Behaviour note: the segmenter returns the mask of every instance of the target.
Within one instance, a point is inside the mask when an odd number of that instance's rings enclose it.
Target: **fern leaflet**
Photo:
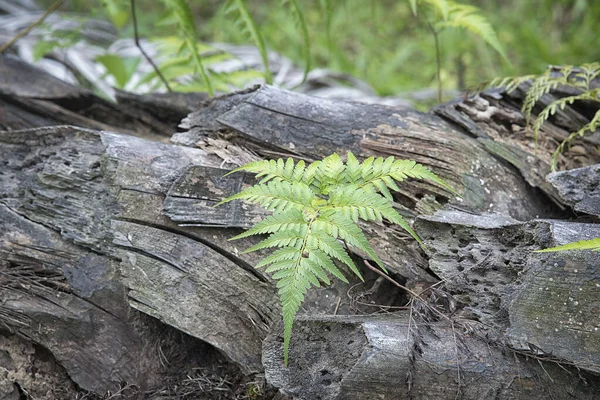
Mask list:
[[[539,253],[546,252],[569,251],[570,250],[585,250],[600,251],[600,238],[596,238],[589,240],[584,240],[554,247],[541,250],[534,251]]]

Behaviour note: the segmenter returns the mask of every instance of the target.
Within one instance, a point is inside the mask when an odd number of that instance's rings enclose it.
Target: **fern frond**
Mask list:
[[[556,171],[559,156],[564,152],[565,147],[569,146],[573,141],[579,137],[583,137],[588,130],[591,133],[595,132],[596,130],[600,128],[600,110],[598,110],[590,122],[582,127],[581,129],[576,132],[571,133],[565,140],[563,140],[554,152],[552,156],[552,161],[551,163],[552,171]]]
[[[359,218],[368,221],[372,221],[376,220],[380,221],[384,218],[393,223],[397,224],[406,231],[423,247],[423,244],[419,237],[399,213],[395,210],[390,202],[384,197],[374,192],[369,192],[363,189],[348,186],[339,189],[331,193],[330,200],[330,205],[322,209],[338,211],[345,217],[357,223]]]
[[[243,31],[247,32],[253,41],[260,53],[265,71],[265,80],[267,84],[272,84],[273,80],[273,76],[269,66],[267,51],[264,40],[252,15],[249,10],[245,0],[228,0],[226,7],[227,12],[237,15],[236,22],[242,27]]]
[[[306,224],[306,221],[301,211],[296,208],[292,208],[284,212],[271,215],[259,222],[243,233],[228,240],[236,240],[255,235],[271,233],[295,228]]]
[[[510,94],[515,90],[522,84],[528,81],[535,79],[538,75],[526,75],[524,76],[504,77],[496,78],[482,85],[482,89],[486,88],[495,87],[504,88],[506,92]]]
[[[263,206],[274,214],[265,218],[243,233],[232,239],[238,239],[254,235],[271,234],[266,238],[249,248],[245,252],[274,248],[272,253],[257,263],[256,268],[266,267],[266,271],[276,280],[282,306],[284,323],[284,359],[287,364],[293,322],[308,289],[321,283],[330,284],[329,274],[348,283],[335,261],[344,264],[362,280],[361,273],[347,250],[351,247],[358,249],[372,259],[385,271],[385,266],[372,247],[357,223],[359,219],[369,221],[386,219],[401,226],[422,245],[421,241],[411,227],[394,208],[389,189],[398,190],[396,183],[409,178],[423,179],[437,183],[451,190],[446,184],[428,169],[411,161],[369,157],[361,164],[352,153],[348,154],[347,163],[343,162],[339,155],[335,153],[322,160],[307,165],[302,161],[296,163],[290,158],[286,160],[255,161],[233,170],[254,173],[261,181],[257,184],[223,200],[220,204],[239,199]]]
[[[479,14],[479,9],[473,6],[460,4],[448,1],[449,8],[447,16],[443,21],[438,24],[439,27],[444,28],[448,27],[462,29],[472,32],[479,37],[494,49],[509,64],[511,64],[492,26],[485,17]]]
[[[305,21],[304,14],[297,0],[282,0],[283,5],[289,5],[290,11],[295,20],[296,24],[300,29],[302,35],[303,43],[303,50],[305,62],[305,67],[303,76],[301,84],[305,82],[308,75],[311,69],[311,48],[309,34],[307,25]]]
[[[185,0],[161,0],[176,18],[179,27],[184,34],[184,39],[185,45],[188,49],[191,55],[197,70],[206,86],[209,96],[213,97],[214,91],[207,70],[204,65],[200,52],[198,48],[196,30],[192,14],[188,4]]]
[[[323,251],[317,248],[310,248],[309,259],[313,262],[317,264],[330,274],[336,277],[345,283],[349,283],[347,279],[337,267],[332,259],[329,255]]]
[[[299,266],[295,266],[293,275],[283,278],[278,282],[279,294],[282,307],[282,312],[284,323],[284,365],[287,366],[288,362],[289,347],[291,339],[291,335],[295,316],[297,313],[304,299],[305,295],[311,284],[309,280],[305,278],[302,274],[296,272]]]
[[[315,186],[319,186],[320,184],[316,179],[317,174],[320,169],[321,161],[315,161],[307,166],[303,172],[302,177],[300,181],[312,187]]]
[[[581,88],[589,92],[591,82],[599,76],[600,76],[600,63],[588,63],[582,65],[573,73],[573,77],[572,82],[577,85],[578,83]]]
[[[600,94],[600,89],[594,89],[577,95],[565,97],[554,101],[546,107],[543,110],[537,117],[534,126],[534,140],[537,146],[539,131],[544,122],[548,120],[550,116],[555,114],[558,109],[564,110],[567,105],[572,104],[576,101],[587,100],[600,101],[599,92]]]
[[[449,17],[451,8],[451,2],[447,0],[421,0],[422,2],[430,6],[439,16],[439,20],[443,21],[447,21]],[[411,9],[413,9],[413,14],[417,15],[416,14],[416,9],[413,5],[411,0]]]
[[[356,224],[359,218],[368,221],[381,221],[384,216],[389,214],[393,211],[393,207],[387,199],[375,192],[370,192],[363,189],[352,186],[346,186],[344,187],[338,187],[330,193],[329,205],[323,208],[326,210],[332,210],[336,212],[340,212],[346,217],[352,219]]]
[[[337,153],[334,153],[320,161],[316,170],[314,178],[318,183],[320,190],[323,194],[327,194],[329,186],[334,186],[343,181],[344,177],[343,173],[346,168],[341,158]]]
[[[255,268],[260,268],[278,262],[296,259],[300,256],[300,249],[293,247],[284,247],[277,250],[270,255],[264,258],[258,263],[256,264]],[[267,268],[266,272],[270,272]]]
[[[560,85],[568,85],[569,83],[568,78],[572,71],[572,67],[566,67],[560,71],[560,76],[554,76],[550,73],[553,71],[549,68],[541,75],[536,78],[527,92],[522,109],[523,114],[526,116],[526,124],[529,125],[529,121],[533,110],[538,101],[546,94],[548,94],[551,90],[555,90]]]
[[[395,191],[399,190],[394,181],[400,182],[408,178],[430,181],[435,183],[454,194],[459,195],[441,179],[426,167],[411,160],[396,160],[392,157],[388,157],[387,159],[379,158],[373,161],[373,157],[369,157],[361,166],[362,174],[362,181],[358,186],[367,189],[373,188],[379,190],[391,200],[391,195],[387,196],[385,192],[380,189],[385,186]]]
[[[281,159],[275,160],[260,160],[254,161],[233,170],[224,175],[224,177],[233,173],[242,171],[256,174],[256,178],[263,178],[260,182],[262,184],[266,183],[272,180],[279,181],[286,181],[290,183],[296,182],[300,182],[303,176],[305,168],[305,163],[302,159],[295,165],[293,158],[288,158],[285,162]]]
[[[311,189],[306,184],[299,182],[292,183],[285,181],[278,182],[272,181],[267,184],[259,184],[248,188],[221,201],[216,206],[235,200],[244,200],[261,206],[268,210],[282,212],[294,208],[300,209],[312,207],[315,201],[320,200]]]
[[[590,240],[584,240],[554,247],[541,250],[534,251],[540,253],[547,252],[567,251],[572,250],[585,250],[600,251],[600,238],[595,238]]]
[[[323,232],[312,225],[313,230],[308,237],[307,246],[312,249],[318,249],[322,251],[330,257],[338,260],[347,265],[351,271],[355,273],[361,280],[363,280],[362,276],[351,257],[347,253],[339,241],[330,236],[324,231]]]
[[[417,0],[409,0],[409,2],[411,9],[412,14],[416,17],[418,15],[417,4]]]

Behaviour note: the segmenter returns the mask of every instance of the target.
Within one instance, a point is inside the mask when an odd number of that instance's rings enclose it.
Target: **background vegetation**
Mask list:
[[[548,64],[565,64],[578,65],[600,59],[600,36],[597,29],[600,18],[600,2],[589,0],[463,0],[459,3],[477,6],[493,26],[510,62],[506,62],[499,54],[474,35],[459,30],[447,29],[440,34],[442,64],[441,77],[445,89],[462,89],[495,77],[543,73]],[[421,13],[417,18],[412,14],[409,0],[332,0],[330,38],[327,33],[326,0],[301,0],[300,4],[308,27],[311,46],[311,63],[313,68],[323,67],[353,75],[366,81],[381,95],[389,95],[436,87],[436,67],[434,41]],[[282,0],[247,0],[247,4],[259,27],[267,47],[292,59],[301,67],[305,64],[301,33],[289,8],[281,6]],[[190,1],[199,39],[208,42],[253,43],[226,10],[226,2],[222,0]],[[122,1],[123,7],[119,10],[111,9],[99,0],[68,0],[61,9],[111,17],[122,37],[133,37],[133,30],[127,1]],[[141,37],[148,38],[176,34],[178,28],[163,17],[164,7],[159,1],[137,1],[138,21]],[[47,7],[53,1],[45,0],[40,3]]]

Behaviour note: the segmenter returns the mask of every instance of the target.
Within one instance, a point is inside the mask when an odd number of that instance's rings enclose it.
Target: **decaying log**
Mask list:
[[[526,220],[552,212],[516,171],[490,154],[484,145],[434,114],[419,113],[413,110],[355,103],[348,103],[314,98],[265,86],[213,100],[184,120],[180,127],[188,131],[177,133],[172,140],[178,144],[205,143],[210,151],[209,139],[225,138],[235,144],[239,144],[263,156],[292,156],[310,160],[323,157],[334,152],[352,151],[358,155],[365,156],[372,154],[412,159],[430,167],[463,195],[462,201],[453,200],[454,203],[475,212],[495,211],[504,213],[520,220]],[[413,211],[434,210],[455,197],[443,189],[423,182],[409,182],[403,185],[399,202]]]
[[[248,373],[259,371],[261,342],[271,321],[277,313],[275,294],[264,279],[233,254],[219,248],[214,236],[183,231],[171,222],[166,222],[157,201],[162,201],[173,181],[190,166],[203,162],[210,165],[212,157],[200,150],[151,142],[132,137],[61,126],[28,131],[0,132],[0,159],[4,160],[0,180],[2,274],[14,275],[16,288],[4,287],[2,294],[3,312],[19,315],[25,322],[10,327],[54,352],[77,384],[86,389],[100,392],[112,389],[123,380],[140,385],[144,383],[132,366],[159,363],[158,359],[146,360],[150,337],[142,339],[129,315],[129,305],[214,345]],[[19,271],[31,264],[33,279],[43,282],[40,291],[22,291],[28,277],[19,280]],[[58,281],[44,291],[45,274]],[[142,368],[144,375],[153,369]]]
[[[568,373],[559,365],[526,358],[498,345],[484,330],[480,333],[478,324],[454,324],[454,328],[444,321],[429,323],[420,322],[409,311],[382,316],[304,316],[297,319],[288,368],[282,368],[282,339],[276,332],[268,336],[264,346],[263,360],[268,381],[296,399],[441,399],[568,399],[596,399],[600,394],[596,376],[574,370]],[[589,379],[587,385],[583,378]]]
[[[165,142],[176,129],[179,120],[192,110],[197,103],[206,96],[195,94],[170,94],[137,96],[118,93],[121,104],[117,105],[94,95],[91,91],[70,85],[10,55],[1,55],[0,60],[0,130],[15,130],[56,125],[74,125],[92,129],[113,131]]]
[[[512,348],[524,350],[534,349],[544,355],[551,355],[579,368],[600,373],[600,301],[600,252],[534,253],[536,250],[600,236],[600,225],[548,220],[538,220],[522,223],[493,215],[474,216],[469,214],[452,212],[439,212],[432,216],[420,217],[416,227],[429,249],[429,266],[444,282],[446,289],[465,305],[464,318],[474,319],[499,332],[506,332],[508,341]]]
[[[532,250],[600,235],[598,225],[547,219],[572,216],[566,206],[595,216],[595,166],[585,171],[586,191],[577,199],[555,178],[556,189],[546,181],[547,159],[506,135],[507,130],[524,131],[524,118],[515,110],[519,95],[486,94],[446,105],[429,114],[389,107],[325,100],[262,86],[196,104],[203,96],[138,96],[118,92],[118,106],[56,80],[14,58],[0,57],[0,192],[0,339],[7,330],[49,352],[78,387],[102,394],[125,382],[149,391],[158,387],[164,371],[160,329],[148,322],[157,320],[217,349],[242,373],[251,377],[264,372],[272,385],[300,398],[455,398],[459,389],[464,398],[542,398],[550,393],[584,399],[599,396],[598,253],[539,255]],[[240,253],[256,239],[227,240],[265,215],[264,210],[234,202],[213,209],[216,203],[254,181],[246,174],[223,175],[233,167],[263,157],[291,157],[312,161],[334,152],[411,158],[432,168],[464,196],[459,199],[441,187],[421,182],[404,183],[395,205],[404,216],[417,221],[415,227],[428,245],[426,254],[400,230],[382,223],[364,226],[372,244],[396,281],[414,290],[445,316],[428,309],[423,301],[412,299],[412,308],[387,316],[326,316],[404,307],[411,296],[364,267],[364,254],[354,254],[367,282],[352,281],[310,291],[295,327],[288,369],[282,367],[280,308],[272,278],[252,267],[265,253]],[[567,110],[562,119],[543,128],[562,134],[582,113]],[[12,380],[6,386],[0,377],[0,390],[15,394]],[[177,121],[194,108],[172,136]]]
[[[442,211],[430,216],[419,218],[416,228],[428,246],[430,268],[442,279],[443,286],[434,285],[422,291],[437,296],[450,294],[457,307],[451,318],[441,317],[433,312],[434,321],[420,319],[417,309],[381,317],[303,317],[297,324],[290,354],[291,364],[288,369],[281,369],[281,338],[278,330],[268,336],[263,349],[263,360],[269,382],[299,399],[376,399],[381,397],[455,399],[458,391],[466,399],[488,398],[511,399],[515,398],[544,399],[550,393],[557,398],[591,399],[600,395],[599,384],[585,385],[576,376],[578,370],[600,373],[600,278],[598,253],[556,254],[535,254],[533,250],[592,237],[600,237],[599,225],[545,220],[521,223],[506,217]],[[537,364],[525,361],[524,356],[556,363]],[[598,382],[598,376],[588,375],[593,382]]]

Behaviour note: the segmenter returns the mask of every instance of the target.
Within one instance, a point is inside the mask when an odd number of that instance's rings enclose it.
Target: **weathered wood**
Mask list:
[[[525,83],[510,94],[496,90],[491,90],[466,98],[438,106],[434,109],[435,113],[464,128],[466,132],[476,138],[490,153],[514,166],[532,187],[538,187],[557,204],[561,204],[557,191],[545,178],[550,171],[551,155],[562,140],[588,122],[598,109],[597,105],[587,106],[578,102],[563,110],[557,110],[556,115],[543,125],[540,131],[537,148],[534,140],[533,129],[527,125],[527,120],[520,110],[529,85]],[[587,135],[579,140],[566,157],[560,158],[560,165],[571,168],[600,162],[600,158],[597,153],[591,150],[600,144],[600,133]],[[535,118],[535,114],[554,101],[571,93],[565,93],[560,86],[555,93],[543,95],[535,109],[531,124]]]
[[[145,387],[156,378],[153,370],[139,369],[141,365],[159,363],[156,353],[147,351],[151,340],[149,336],[141,337],[142,332],[134,328],[126,298],[126,289],[118,280],[118,270],[115,261],[64,241],[57,232],[27,219],[4,204],[0,205],[0,325],[49,350],[60,364],[68,371],[70,378],[82,388],[100,393],[116,389],[123,379]]]
[[[542,354],[555,356],[565,362],[596,373],[600,372],[600,299],[600,254],[596,252],[532,253],[536,250],[600,236],[600,225],[546,220],[519,223],[495,215],[474,215],[451,212],[439,212],[432,216],[420,217],[416,227],[429,249],[429,266],[444,282],[445,288],[466,306],[458,315],[464,318],[475,319],[500,332],[507,332],[507,338],[512,348],[524,350],[538,349]]]
[[[558,398],[592,399],[600,395],[600,377],[592,374],[587,376],[587,385],[583,384],[574,367],[579,371],[600,372],[600,287],[599,254],[593,252],[546,254],[535,254],[533,250],[600,235],[600,225],[544,220],[523,223],[503,216],[442,211],[419,219],[415,228],[428,246],[429,266],[444,283],[423,288],[422,297],[449,295],[457,304],[452,317],[442,317],[434,312],[424,319],[422,311],[410,311],[383,317],[301,317],[296,324],[290,352],[290,367],[281,369],[281,334],[276,329],[265,341],[263,357],[268,382],[299,399],[376,399],[382,396],[398,399],[455,399],[459,390],[462,398],[543,399],[550,393]],[[422,304],[420,300],[413,300],[413,307]],[[531,358],[521,359],[517,353]]]
[[[181,127],[188,131],[175,134],[173,141],[186,144],[221,138],[243,146],[263,156],[293,156],[310,160],[323,157],[336,151],[343,153],[349,150],[364,157],[372,154],[412,159],[430,167],[463,195],[462,201],[437,186],[419,182],[403,183],[398,201],[410,209],[437,209],[450,198],[455,205],[474,211],[490,211],[503,212],[521,220],[525,220],[551,212],[516,171],[490,154],[484,145],[446,122],[436,115],[419,113],[413,110],[326,100],[263,86],[213,100],[184,120]]]
[[[556,188],[563,203],[573,208],[575,211],[600,217],[600,164],[571,170],[557,172],[550,174],[547,178],[550,183]]]
[[[294,330],[288,368],[282,368],[282,339],[277,333],[270,334],[265,341],[263,357],[267,380],[287,394],[301,400],[326,399],[362,400],[375,399],[499,399],[594,399],[600,396],[599,377],[581,372],[580,376],[574,369],[566,370],[555,364],[549,363],[542,364],[505,350],[483,333],[478,333],[481,326],[476,323],[452,326],[446,322],[424,323],[414,319],[408,311],[381,317],[351,316],[298,317]],[[586,385],[581,380],[584,376],[588,380]]]
[[[196,94],[130,96],[120,93],[118,98],[122,103],[118,105],[98,97],[88,90],[70,85],[10,55],[0,55],[0,130],[16,130],[55,125],[74,125],[92,129],[114,131],[143,137],[153,140],[166,142],[175,130],[179,120],[191,111],[192,104],[198,103],[204,96]]]
[[[81,289],[88,296],[99,295],[96,309],[83,300],[52,291],[44,292],[46,301],[40,303],[38,294],[25,291],[15,298],[13,294],[2,300],[2,307],[33,322],[17,328],[19,333],[50,349],[80,387],[100,392],[112,389],[125,378],[128,382],[146,386],[136,367],[145,357],[147,342],[139,337],[133,322],[127,318],[129,304],[194,336],[213,344],[248,374],[261,370],[260,356],[261,342],[271,321],[278,312],[275,294],[269,283],[233,253],[219,248],[215,239],[179,227],[162,215],[162,202],[173,184],[193,165],[217,166],[219,161],[201,150],[163,144],[132,137],[68,127],[50,127],[42,130],[0,132],[0,160],[4,160],[0,176],[0,203],[13,222],[4,228],[0,247],[8,259],[2,270],[11,271],[11,257],[30,257],[42,264],[49,262],[29,247],[71,253],[78,256],[67,264],[63,259],[53,261],[53,273],[67,276],[66,288]],[[21,231],[29,232],[22,248],[14,243]],[[54,233],[53,240],[49,242],[31,227]],[[69,335],[76,330],[81,342],[73,342]],[[95,352],[87,340],[92,340],[99,349]],[[7,223],[9,217],[3,216],[0,222]],[[37,323],[46,327],[40,331]],[[142,376],[151,371],[143,369]]]

